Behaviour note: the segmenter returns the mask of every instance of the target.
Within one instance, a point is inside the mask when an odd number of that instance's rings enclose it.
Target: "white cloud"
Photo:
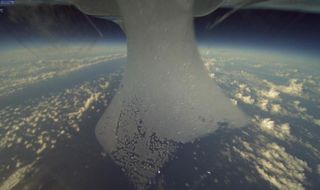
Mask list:
[[[239,88],[242,92],[243,91],[247,88],[247,85],[245,84],[239,84]]]
[[[209,73],[208,74],[210,78],[214,79],[215,77],[215,73],[213,72],[215,64],[216,64],[217,60],[214,58],[202,58],[204,63],[204,65],[206,69]]]
[[[235,98],[242,101],[243,102],[247,104],[254,104],[255,100],[249,95],[246,96],[241,94],[240,92],[239,92],[235,94]]]
[[[40,154],[47,148],[47,144],[46,143],[42,143],[41,147],[36,151],[36,154]]]
[[[15,186],[20,183],[20,181],[24,179],[24,178],[27,174],[32,172],[33,170],[33,166],[35,162],[34,162],[20,168],[15,171],[1,184],[0,189],[1,190],[9,190],[14,189]]]
[[[209,73],[209,77],[213,79],[215,78],[215,74],[213,73]]]
[[[304,189],[303,184],[305,180],[305,170],[310,170],[306,162],[303,161],[287,153],[284,148],[280,146],[275,143],[267,144],[266,148],[259,150],[260,158],[256,163],[256,168],[261,177],[270,182],[272,185],[281,190],[290,190],[294,189],[296,190],[300,190]]]
[[[233,105],[237,105],[238,102],[236,102],[238,101],[234,99],[230,99]]]
[[[295,100],[295,102],[294,100],[292,104],[293,106],[299,113],[303,113],[307,111],[307,109],[306,108],[301,106],[301,102],[297,100]]]
[[[271,88],[267,91],[259,91],[260,96],[261,96],[271,99],[275,99],[279,98],[280,92],[279,92],[273,88]]]
[[[280,104],[272,104],[271,107],[271,112],[278,113],[282,112],[282,108],[281,108]]]
[[[288,105],[292,106],[295,109],[297,113],[293,113],[293,112],[290,113],[292,117],[300,118],[311,122],[315,124],[316,125],[320,126],[320,119],[313,116],[314,115],[309,115],[307,112],[307,108],[302,106],[301,107],[301,102],[297,100],[295,100]],[[286,110],[283,109],[281,113],[289,115],[288,114]]]
[[[268,129],[273,130],[275,125],[275,122],[270,119],[271,118],[268,118],[264,119],[258,120],[258,124],[260,128],[261,127],[263,130]]]
[[[100,92],[96,93],[94,93],[90,94],[89,98],[88,98],[84,101],[84,105],[81,107],[80,107],[78,111],[69,113],[68,116],[72,118],[73,117],[75,117],[79,119],[91,106],[96,100],[97,102],[102,93]]]
[[[109,82],[106,81],[104,84],[101,84],[99,85],[101,89],[102,88],[104,90],[106,90],[109,86]]]
[[[290,83],[286,86],[287,85],[277,85],[272,83],[265,80],[264,79],[265,84],[266,82],[270,88],[293,96],[302,96],[303,90],[303,83],[297,81],[299,80],[296,79],[292,79],[288,82]]]
[[[204,61],[204,65],[207,70],[210,71],[212,70],[217,61],[215,58],[207,58],[202,61]]]
[[[33,102],[27,105],[11,105],[0,110],[0,126],[3,131],[0,135],[0,151],[17,147],[23,149],[36,157],[40,158],[46,149],[52,149],[59,140],[66,138],[71,138],[71,131],[79,132],[80,128],[79,123],[80,123],[84,112],[89,109],[93,109],[93,103],[97,101],[107,101],[102,98],[109,85],[107,81],[108,77],[104,77],[99,79],[81,84],[61,92],[53,93],[48,96],[44,96],[34,99]],[[69,117],[65,113],[69,113],[71,112],[76,112],[80,114],[80,118],[74,117]],[[0,165],[0,168],[4,168],[12,162],[5,162]],[[22,157],[21,153],[17,153],[16,155],[17,159]],[[15,164],[21,168],[21,162]],[[2,172],[9,172],[9,169],[6,169]],[[49,121],[51,125],[47,125]],[[45,125],[47,127],[41,127]]]
[[[239,147],[233,147],[233,150],[239,154],[242,158],[249,161],[255,168],[258,173],[264,180],[268,181],[271,185],[280,190],[290,190],[294,189],[299,190],[304,190],[305,178],[306,180],[305,172],[310,170],[306,162],[295,157],[286,152],[285,148],[280,146],[276,143],[272,143],[262,144],[262,147],[254,144],[250,144],[247,142],[240,139]],[[266,123],[267,126],[273,126],[274,124],[268,120]]]
[[[290,134],[290,127],[289,123],[277,124],[272,120],[269,118],[260,118],[256,116],[257,117],[253,120],[260,129],[264,132],[280,139],[285,140],[291,137]]]
[[[320,119],[313,119],[313,123],[319,126],[320,126]]]
[[[268,99],[260,99],[257,104],[257,105],[260,109],[264,111],[268,111],[268,103],[269,103]]]
[[[50,52],[54,58],[53,54],[57,54],[58,59],[54,59],[42,58],[38,59],[26,60],[21,59],[21,57],[25,57],[23,53],[22,56],[15,58],[15,62],[21,62],[21,64],[16,64],[14,68],[12,67],[3,67],[0,71],[0,76],[3,76],[3,80],[0,81],[0,96],[6,96],[13,93],[17,91],[25,88],[30,85],[46,80],[56,77],[68,74],[75,71],[98,64],[102,64],[108,61],[125,57],[126,55],[123,50],[112,52],[104,56],[100,56],[95,52],[85,52],[89,53],[85,58],[81,57],[74,58],[70,58],[70,54],[61,49],[55,52]],[[40,52],[45,51],[42,49],[37,50]],[[48,55],[45,52],[44,55]]]

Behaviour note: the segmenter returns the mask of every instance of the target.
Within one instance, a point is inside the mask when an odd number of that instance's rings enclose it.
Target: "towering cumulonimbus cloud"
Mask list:
[[[194,0],[118,0],[117,4],[122,17],[122,26],[127,36],[128,45],[127,52],[127,59],[128,63],[120,89],[98,123],[96,129],[96,135],[101,145],[125,171],[131,179],[142,190],[156,174],[174,151],[178,143],[184,143],[189,142],[208,134],[223,126],[236,127],[244,126],[247,122],[246,116],[236,107],[232,103],[216,84],[209,77],[200,58],[194,37],[193,23],[194,7]]]
[[[162,137],[174,140],[178,142],[188,142],[216,130],[221,123],[227,123],[231,126],[241,126],[246,123],[246,119],[242,112],[236,108],[209,77],[200,58],[194,38],[193,23],[193,0],[161,0],[144,0],[139,1],[119,0],[118,4],[123,17],[123,24],[128,40],[128,63],[120,90],[99,123],[97,129],[97,137],[103,141],[104,137],[99,132],[113,134],[117,126],[129,125],[124,128],[135,128],[134,123],[130,118],[137,119],[150,130]],[[115,145],[113,141],[106,143],[108,149]]]
[[[207,5],[197,4],[192,0],[132,0],[102,1],[90,7],[88,1],[75,0],[82,11],[104,17],[104,7],[112,8],[111,15],[116,16],[121,15],[118,21],[125,32],[127,37],[127,65],[122,83],[118,92],[98,123],[96,129],[96,136],[106,152],[120,165],[137,187],[143,189],[158,172],[174,151],[179,143],[189,142],[213,132],[221,126],[238,127],[244,126],[247,122],[246,116],[235,106],[231,102],[218,86],[209,77],[201,60],[194,38],[193,15],[204,15],[219,5],[220,1],[201,1]]]

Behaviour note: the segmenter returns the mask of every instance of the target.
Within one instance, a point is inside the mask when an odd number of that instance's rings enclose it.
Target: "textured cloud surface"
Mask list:
[[[44,154],[54,150],[59,142],[72,138],[78,135],[83,126],[82,121],[87,118],[89,112],[97,113],[103,111],[98,108],[106,106],[110,82],[114,83],[114,77],[118,77],[118,73],[111,73],[110,75],[100,74],[87,81],[83,81],[75,84],[73,86],[61,87],[60,84],[48,83],[54,87],[58,86],[59,90],[53,91],[44,95],[33,97],[23,96],[22,101],[0,107],[0,153],[5,153],[5,155],[1,155],[0,170],[0,190],[12,189],[26,176],[38,170],[33,166],[42,158]],[[72,74],[79,70],[86,68],[93,67],[97,64],[108,64],[108,61],[124,57],[123,51],[110,52],[110,54],[105,56],[97,56],[96,53],[100,54],[98,50],[108,53],[108,47],[99,47],[96,52],[85,58],[76,60],[66,57],[60,56],[63,61],[44,59],[35,62],[43,65],[43,69],[47,66],[47,71],[56,73],[52,75],[52,80],[59,78],[68,74]],[[20,84],[15,83],[21,78],[29,76],[41,75],[42,71],[37,70],[37,66],[27,62],[25,63],[17,59],[18,64],[16,68],[11,68],[3,62],[6,73],[6,81],[8,84],[1,95],[7,97],[7,95],[15,92],[19,88],[27,90],[30,85],[35,85],[35,83],[46,83],[51,78],[40,78],[27,80]],[[8,86],[15,87],[10,91]]]
[[[313,81],[320,81],[319,77],[307,73],[299,72],[288,62],[272,64],[267,60],[262,60],[257,56],[246,56],[245,52],[241,55],[231,49],[224,49],[219,53],[214,53],[220,50],[219,48],[205,51],[204,56],[211,56],[215,57],[215,64],[209,68],[209,72],[214,72],[216,81],[221,85],[237,106],[244,107],[250,114],[254,125],[244,131],[242,135],[236,135],[232,142],[232,146],[228,146],[223,152],[230,152],[229,147],[238,155],[243,159],[246,160],[248,165],[253,168],[260,178],[266,181],[275,189],[307,189],[310,184],[310,175],[318,175],[319,169],[320,156],[319,147],[317,143],[320,137],[316,130],[312,133],[308,130],[316,128],[317,122],[317,113],[319,113],[319,107],[309,105],[317,105],[320,92],[316,90],[320,86]],[[244,178],[252,183],[258,179],[249,175]],[[263,70],[264,73],[269,73],[268,76],[262,76],[259,72]],[[228,160],[232,160],[232,154],[227,153]],[[304,154],[295,154],[303,150]],[[239,71],[239,67],[244,69]],[[315,165],[311,163],[315,160]],[[313,122],[314,126],[310,127]],[[243,175],[247,175],[246,171]]]

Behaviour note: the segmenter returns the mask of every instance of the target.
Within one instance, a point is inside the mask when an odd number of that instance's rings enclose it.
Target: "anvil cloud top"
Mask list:
[[[242,8],[262,8],[283,9],[316,12],[320,12],[320,0],[198,0],[194,2],[194,16],[202,16],[214,10],[219,7],[241,7],[244,5],[249,5]],[[89,14],[95,15],[106,16],[120,16],[119,7],[115,0],[105,0],[101,1],[97,0],[16,0],[15,3],[18,4],[72,4],[76,6],[81,10]]]

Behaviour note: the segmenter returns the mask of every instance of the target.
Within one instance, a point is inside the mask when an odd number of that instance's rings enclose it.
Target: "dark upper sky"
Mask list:
[[[197,18],[195,20],[196,35],[198,40],[202,43],[213,43],[218,44],[259,46],[271,48],[277,47],[295,49],[302,51],[317,53],[320,52],[320,14],[316,14],[297,12],[266,10],[239,10],[221,23],[212,29],[207,28],[231,9],[219,9],[208,16]],[[74,41],[100,40],[113,41],[125,40],[125,36],[119,27],[115,24],[109,21],[92,17],[87,17],[72,7],[68,6],[56,6],[54,7],[47,7],[33,8],[19,7],[12,9],[4,9],[0,15],[0,25],[1,41],[17,41],[21,43],[33,41],[41,41],[50,42],[68,39]],[[102,38],[91,23],[91,20],[104,36]]]
[[[205,17],[197,18],[195,22],[197,30],[197,35],[201,42],[210,42],[223,43],[239,45],[258,45],[264,47],[270,47],[270,48],[279,46],[281,47],[293,49],[302,49],[308,51],[318,51],[320,54],[320,14],[316,14],[297,12],[284,11],[266,10],[242,10],[237,12],[209,31],[208,28],[209,23],[214,23],[214,21],[230,10],[224,9],[220,9],[215,12]]]

